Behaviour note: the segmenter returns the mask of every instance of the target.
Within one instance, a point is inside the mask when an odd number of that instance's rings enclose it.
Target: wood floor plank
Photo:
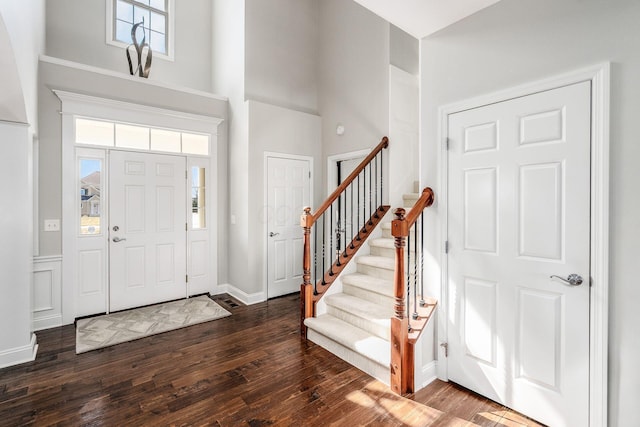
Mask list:
[[[0,426],[53,425],[253,426],[325,426],[329,425],[414,426],[450,426],[477,425],[487,426],[528,425],[531,421],[497,404],[452,384],[436,381],[416,394],[405,397],[396,396],[384,385],[330,353],[299,336],[299,295],[288,296],[246,307],[224,293],[212,298],[232,313],[230,317],[78,355],[75,354],[75,331],[73,325],[37,332],[40,353],[34,362],[0,370]]]

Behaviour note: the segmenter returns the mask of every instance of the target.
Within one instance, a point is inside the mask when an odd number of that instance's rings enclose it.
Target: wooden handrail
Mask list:
[[[429,187],[425,187],[420,197],[412,208],[408,215],[404,216],[405,210],[400,207],[397,211],[402,210],[402,216],[392,222],[392,235],[395,237],[408,237],[410,228],[411,228],[422,214],[424,209],[432,205],[434,201],[434,191]]]
[[[359,230],[357,235],[339,256],[335,263],[331,264],[328,275],[322,272],[323,276],[316,285],[311,283],[311,240],[311,232],[314,225],[332,205],[347,189],[370,163],[375,160],[382,150],[387,148],[389,144],[388,137],[384,136],[379,143],[335,190],[328,197],[312,215],[310,207],[305,207],[300,219],[300,224],[303,229],[303,282],[300,289],[301,307],[301,335],[306,338],[306,328],[304,324],[304,319],[314,316],[315,304],[334,281],[347,263],[352,259],[355,254],[390,207],[385,205],[375,206],[375,211],[371,212],[371,217],[365,225]],[[382,160],[381,160],[380,183],[380,201],[382,201]]]
[[[354,170],[334,191],[311,216],[313,221],[312,223],[316,221],[332,204],[345,190],[365,168],[377,155],[379,152],[388,147],[389,142],[387,137],[385,136],[377,146],[373,150]]]
[[[423,213],[424,209],[432,205],[434,201],[434,194],[432,188],[426,187],[412,208],[409,214],[405,216],[405,209],[399,208],[394,211],[396,219],[392,221],[392,236],[394,237],[395,251],[394,296],[394,315],[391,319],[391,389],[400,395],[415,390],[414,379],[414,343],[409,338],[409,327],[410,321],[406,314],[406,298],[407,289],[405,285],[405,251],[406,241],[411,228]]]

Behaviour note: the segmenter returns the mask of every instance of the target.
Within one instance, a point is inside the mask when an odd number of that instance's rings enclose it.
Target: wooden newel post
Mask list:
[[[406,239],[409,233],[408,225],[405,216],[405,209],[399,208],[394,211],[396,219],[392,221],[392,232],[395,242],[395,263],[394,286],[394,296],[395,300],[394,309],[394,316],[391,320],[391,379],[390,383],[393,391],[398,394],[403,394],[407,391],[408,381],[408,374],[414,370],[409,369],[405,358],[408,348],[408,319],[406,315],[406,306],[405,267],[405,253]]]
[[[311,228],[313,224],[313,218],[310,207],[305,207],[300,222],[303,229],[303,282],[301,285],[300,297],[301,315],[301,335],[306,339],[306,327],[304,324],[304,320],[309,317],[313,317],[314,306],[313,299],[313,286],[311,282]]]

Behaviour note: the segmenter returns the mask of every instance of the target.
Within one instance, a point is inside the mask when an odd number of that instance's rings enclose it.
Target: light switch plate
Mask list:
[[[48,219],[44,220],[44,231],[49,232],[59,231],[60,229],[60,220],[58,219]]]

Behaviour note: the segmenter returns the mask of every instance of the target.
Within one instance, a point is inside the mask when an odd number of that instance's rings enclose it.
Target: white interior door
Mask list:
[[[587,426],[589,410],[589,278],[590,210],[590,82],[585,82],[448,115],[449,154],[448,173],[449,190],[448,225],[449,254],[448,309],[449,379],[546,424],[556,426]],[[571,274],[581,275],[583,284],[571,285],[550,276],[555,275],[566,278]]]
[[[311,185],[310,170],[310,161],[304,160],[274,157],[267,157],[268,235],[268,255],[267,266],[268,288],[267,292],[269,298],[292,293],[299,292],[302,278],[303,233],[300,224],[300,216],[305,206],[310,206],[310,189]]]
[[[114,311],[186,297],[186,159],[182,157],[144,153],[125,152],[112,150],[110,154],[110,224],[109,228],[110,262],[110,310]]]

